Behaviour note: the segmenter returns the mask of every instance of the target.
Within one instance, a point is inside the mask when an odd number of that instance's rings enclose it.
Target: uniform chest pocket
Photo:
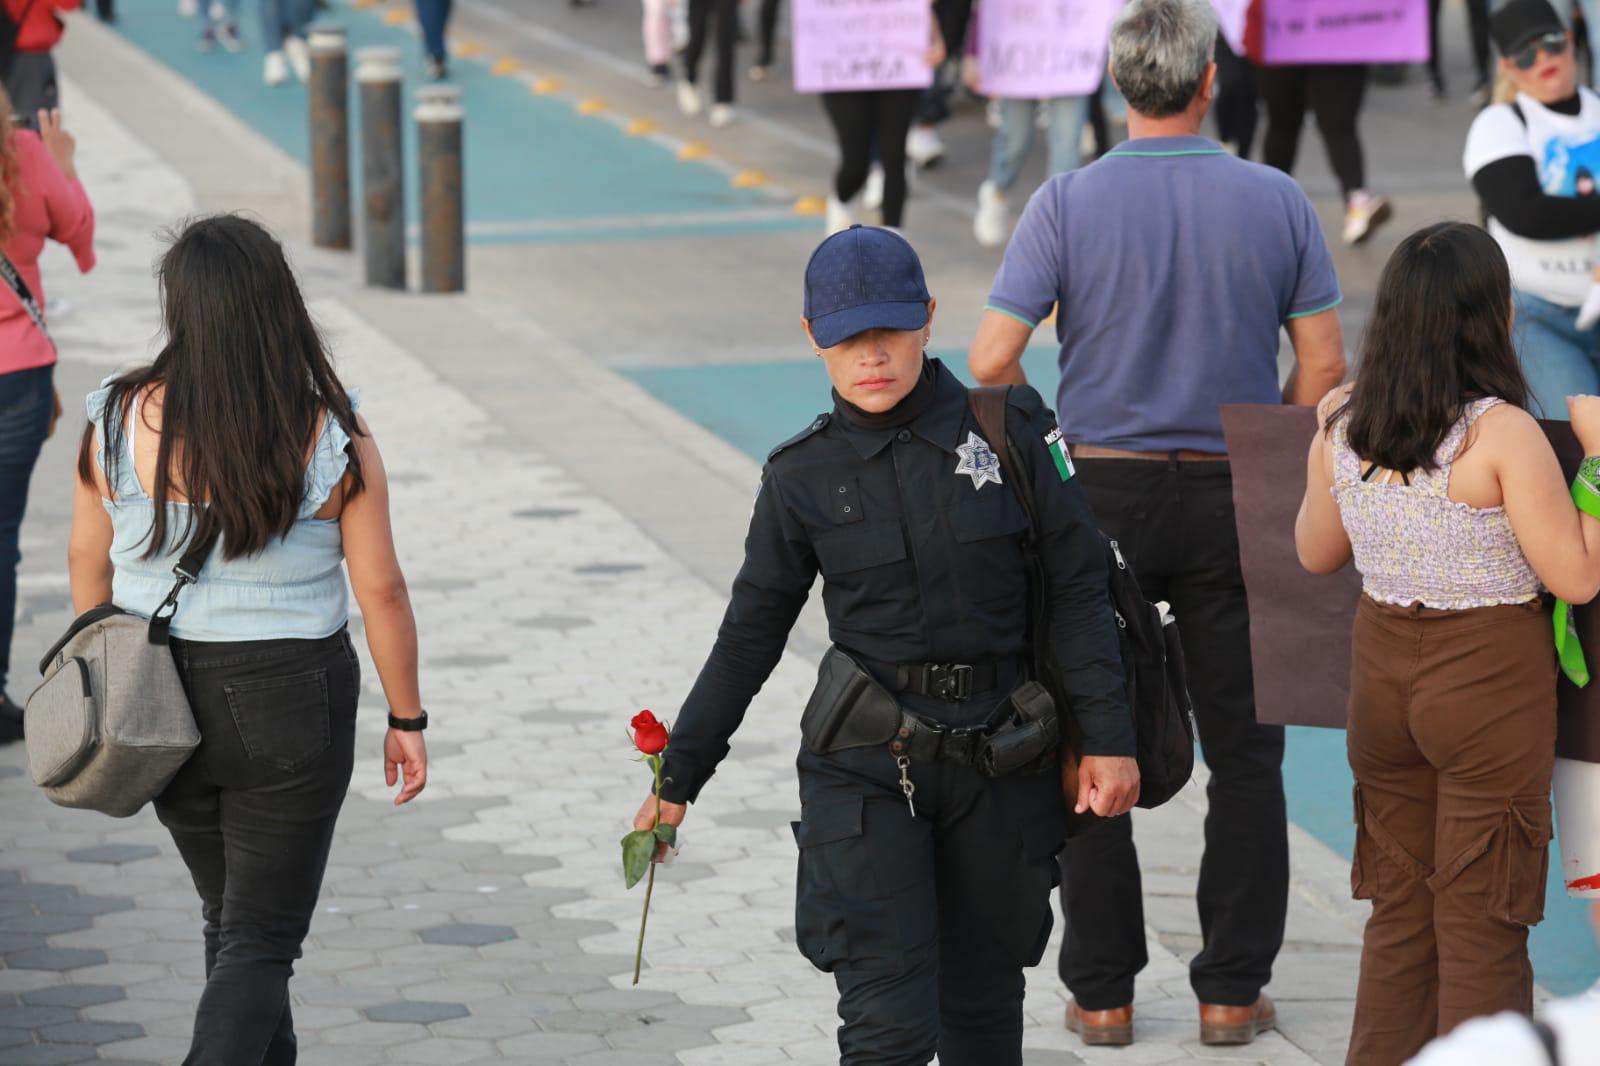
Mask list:
[[[950,525],[956,540],[964,544],[1020,533],[1028,527],[1027,517],[1009,489],[1002,486],[998,490],[984,489],[954,506],[949,513]]]
[[[904,560],[908,553],[899,523],[878,525],[863,524],[825,534],[816,538],[813,543],[821,571],[826,577],[863,570]]]
[[[949,528],[954,539],[953,554],[956,561],[956,582],[969,606],[1008,613],[1019,609],[1026,599],[1026,576],[1020,534],[1028,528],[1027,516],[1008,488],[998,492],[987,487],[975,495],[960,502],[948,511]],[[998,624],[994,618],[987,618],[985,624]]]

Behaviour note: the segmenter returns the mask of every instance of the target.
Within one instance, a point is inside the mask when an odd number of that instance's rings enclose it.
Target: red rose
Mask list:
[[[643,710],[630,721],[634,732],[634,742],[639,751],[648,755],[658,754],[668,746],[669,732],[666,725],[657,720],[651,711]]]

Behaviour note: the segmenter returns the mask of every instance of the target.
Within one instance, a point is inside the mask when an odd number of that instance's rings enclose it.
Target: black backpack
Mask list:
[[[1116,617],[1129,706],[1136,734],[1136,757],[1141,777],[1138,807],[1154,809],[1170,799],[1191,779],[1194,761],[1194,722],[1181,643],[1175,622],[1142,595],[1133,571],[1115,541],[1103,537],[1106,547],[1110,599]],[[1035,676],[1049,690],[1063,713],[1070,706],[1057,674],[1057,665],[1049,650],[1048,609],[1044,593],[1044,562],[1037,550],[1038,523],[1030,482],[1013,459],[1015,452],[1006,430],[1005,408],[1009,385],[970,390],[969,404],[1029,520],[1031,534],[1024,549],[1029,575],[1029,637]],[[1073,730],[1070,715],[1062,714],[1063,736],[1070,739]]]

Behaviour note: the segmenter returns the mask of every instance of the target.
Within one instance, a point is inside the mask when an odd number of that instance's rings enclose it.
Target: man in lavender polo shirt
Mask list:
[[[1313,404],[1341,381],[1345,368],[1337,280],[1313,206],[1293,181],[1275,170],[1235,159],[1199,132],[1213,93],[1216,22],[1208,0],[1131,0],[1112,31],[1110,72],[1130,105],[1130,139],[1096,163],[1049,180],[1032,198],[1007,248],[968,364],[984,385],[1024,381],[1018,362],[1034,328],[1056,306],[1061,372],[1056,409],[1097,520],[1135,564],[1145,595],[1172,603],[1185,647],[1202,748],[1212,778],[1197,899],[1204,944],[1190,966],[1204,1043],[1248,1043],[1276,1018],[1264,989],[1283,938],[1288,888],[1287,824],[1282,783],[1283,729],[1255,722],[1246,604],[1218,404],[1240,402]],[[1139,868],[1128,816],[1103,822],[1069,842],[1063,853],[1065,932],[1060,973],[1073,994],[1066,1023],[1090,1045],[1131,1042],[1134,977],[1147,961]],[[1279,328],[1286,328],[1298,363],[1286,386],[1279,388]]]

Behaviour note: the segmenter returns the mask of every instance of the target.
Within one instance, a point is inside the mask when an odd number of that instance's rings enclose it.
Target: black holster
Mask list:
[[[901,709],[893,695],[847,653],[833,645],[824,655],[819,665],[817,685],[803,713],[801,727],[803,744],[812,754],[823,755],[846,749],[887,744],[894,738],[901,721]]]

